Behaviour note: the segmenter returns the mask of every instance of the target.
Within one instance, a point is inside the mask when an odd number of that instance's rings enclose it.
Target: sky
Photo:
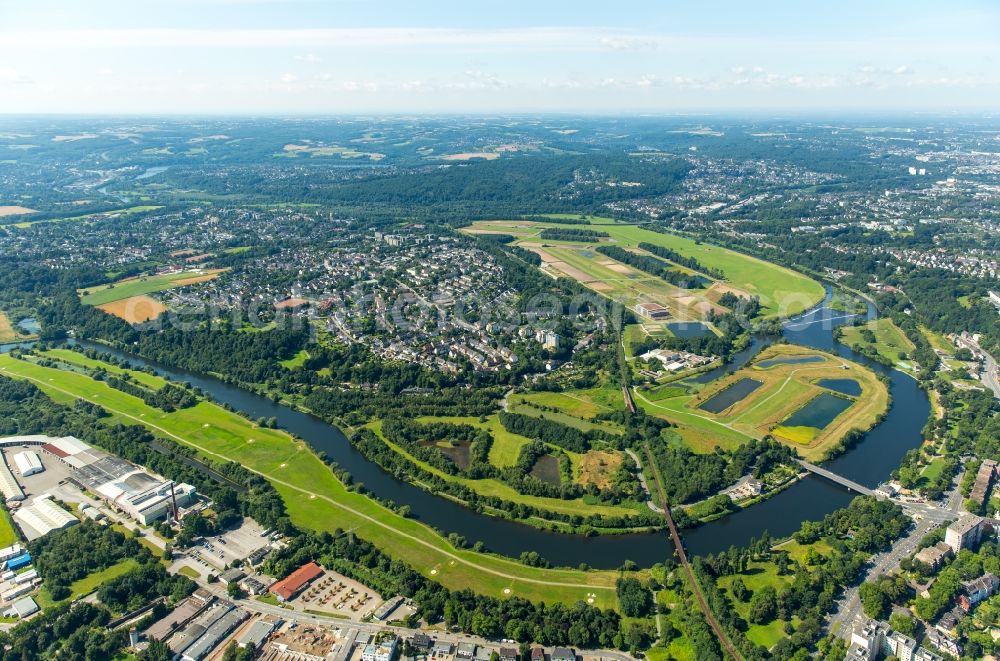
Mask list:
[[[697,2],[613,0],[463,0],[0,0],[0,113],[321,115],[346,114],[486,113],[673,114],[693,112],[804,111],[826,113],[845,111],[988,112],[1000,110],[1000,3],[990,0],[921,1],[701,0]]]

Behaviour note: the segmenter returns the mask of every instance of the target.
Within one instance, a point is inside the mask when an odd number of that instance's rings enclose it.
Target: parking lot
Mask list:
[[[21,446],[7,447],[3,449],[4,457],[16,480],[21,486],[28,501],[47,492],[69,477],[73,471],[73,469],[51,454],[42,450],[40,446]],[[24,477],[18,471],[14,462],[14,455],[24,451],[35,452],[39,457],[44,468],[42,472]]]
[[[358,582],[332,571],[327,570],[325,574],[291,602],[298,609],[341,613],[356,618],[376,608],[383,603],[382,597],[372,589]]]
[[[254,551],[268,545],[270,539],[261,535],[263,531],[260,526],[248,519],[244,519],[240,527],[216,536],[207,537],[191,549],[190,554],[193,560],[202,566],[204,570],[222,571],[227,565],[231,565],[238,560],[244,560]]]

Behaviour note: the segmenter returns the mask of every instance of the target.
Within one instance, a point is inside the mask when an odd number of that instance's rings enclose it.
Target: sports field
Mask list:
[[[765,316],[792,316],[822,301],[825,291],[819,283],[806,276],[786,268],[723,248],[675,235],[656,232],[636,225],[628,225],[596,218],[588,225],[571,225],[519,220],[478,221],[463,230],[474,234],[495,233],[517,236],[517,245],[535,252],[543,259],[543,270],[576,279],[595,291],[630,306],[640,302],[655,302],[667,306],[677,319],[702,319],[712,309],[719,309],[718,300],[727,291],[738,295],[759,297]],[[637,252],[644,252],[637,246],[644,242],[668,248],[696,260],[706,268],[720,270],[725,276],[725,281],[714,281],[705,289],[681,289],[662,280],[598,253],[594,249],[598,244],[540,239],[539,234],[545,228],[578,229],[593,229],[609,233],[610,237],[601,241],[602,245],[613,245]],[[679,266],[680,271],[692,272]]]
[[[781,344],[765,349],[752,364],[698,390],[678,395],[675,386],[635,389],[636,402],[648,412],[678,423],[680,436],[688,441],[688,430],[696,430],[696,440],[702,435],[714,444],[706,447],[704,442],[688,443],[697,451],[711,451],[715,445],[725,448],[734,447],[751,439],[769,435],[796,448],[805,459],[819,460],[853,428],[868,429],[888,407],[889,397],[886,386],[870,370],[850,361],[799,346]],[[846,398],[850,403],[846,409],[821,426],[799,425],[789,426],[782,424],[807,407],[815,406],[814,400],[823,393],[840,395],[829,385],[820,385],[825,380],[854,381],[861,390],[860,396]],[[745,396],[725,400],[729,387],[751,379],[762,384]],[[714,413],[701,407],[711,400],[722,403],[725,407]],[[658,396],[662,388],[672,388],[662,397]]]
[[[57,401],[70,405],[79,398],[101,405],[111,414],[105,423],[143,424],[155,434],[190,446],[206,459],[237,462],[269,480],[283,497],[291,520],[300,527],[324,530],[349,529],[433,579],[453,589],[469,588],[495,597],[515,595],[537,601],[573,603],[580,600],[590,600],[599,607],[616,607],[615,572],[532,568],[511,559],[455,548],[430,528],[399,515],[363,495],[348,490],[304,442],[293,439],[283,431],[256,427],[251,421],[204,400],[196,406],[167,414],[84,374],[42,366],[6,355],[0,356],[0,375],[30,380]],[[149,380],[158,378],[136,372],[137,377]]]
[[[110,284],[79,290],[84,304],[98,306],[175,288],[211,280],[217,277],[225,269],[199,269],[183,272],[130,278]]]

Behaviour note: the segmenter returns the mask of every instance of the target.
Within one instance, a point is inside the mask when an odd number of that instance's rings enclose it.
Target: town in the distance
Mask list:
[[[1000,153],[995,119],[897,115],[875,118],[576,117],[146,118],[3,117],[0,129],[0,659],[444,661],[982,659],[1000,651],[1000,373]]]

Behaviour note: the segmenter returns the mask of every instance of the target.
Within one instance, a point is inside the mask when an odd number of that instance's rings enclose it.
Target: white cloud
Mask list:
[[[293,83],[298,80],[298,76],[292,73],[287,72],[280,75],[280,81],[283,83]]]
[[[322,59],[316,55],[312,53],[309,53],[301,55],[297,55],[293,58],[297,61],[303,62],[309,64],[314,64],[318,63],[322,61]]]
[[[0,48],[30,49],[141,48],[243,47],[336,48],[342,49],[441,46],[479,48],[503,47],[516,48],[533,47],[549,50],[563,48],[591,50],[602,47],[600,38],[615,39],[607,36],[608,30],[567,27],[528,27],[530,28],[487,30],[440,28],[349,28],[339,29],[317,28],[291,29],[145,29],[98,29],[0,32]]]
[[[624,51],[633,51],[652,50],[657,47],[656,40],[638,37],[608,36],[599,37],[598,43],[602,46],[611,50]]]
[[[24,85],[31,84],[34,82],[31,78],[15,69],[4,67],[0,67],[0,84],[8,85]]]
[[[896,75],[901,75],[908,74],[912,73],[912,69],[906,65],[902,65],[892,69],[892,73]]]

